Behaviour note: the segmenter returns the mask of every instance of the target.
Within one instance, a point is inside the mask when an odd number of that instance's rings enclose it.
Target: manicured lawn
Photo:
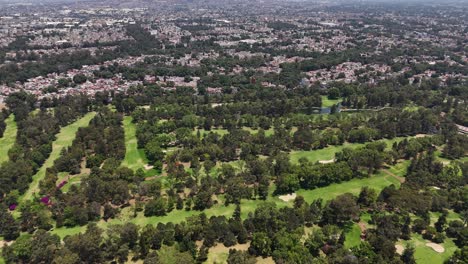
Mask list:
[[[14,120],[14,115],[12,114],[5,120],[6,126],[6,130],[4,131],[4,135],[0,139],[0,165],[4,162],[8,161],[8,152],[10,149],[14,144],[16,140],[17,129],[17,125],[15,121]]]
[[[312,190],[300,190],[296,192],[299,195],[303,196],[308,203],[320,198],[326,201],[333,199],[339,195],[348,192],[357,196],[363,186],[369,186],[380,192],[383,188],[392,184],[399,186],[401,182],[391,176],[382,172],[369,178],[360,179],[356,179],[338,184],[333,184],[329,186]],[[127,222],[132,222],[142,227],[148,224],[166,223],[170,222],[177,223],[183,221],[188,217],[202,213],[201,211],[174,210],[165,216],[145,217],[142,212],[138,213],[137,217],[133,217],[133,212],[131,206],[123,209],[118,218],[111,220],[107,222],[103,221],[98,221],[98,227],[105,228],[110,224],[121,224]],[[226,207],[224,204],[224,197],[220,194],[218,197],[219,203],[210,208],[203,211],[208,217],[223,215],[229,218],[233,213],[236,206],[232,204]],[[254,211],[264,201],[256,200],[241,200],[241,218],[246,219],[249,213]],[[62,238],[68,235],[76,234],[84,231],[86,227],[79,227],[67,228],[63,227],[52,230],[52,233],[59,235]],[[284,202],[277,197],[272,195],[275,187],[271,186],[267,202],[273,202],[279,207],[292,206],[294,201]],[[349,243],[351,245],[357,242],[354,237]],[[357,230],[352,230],[353,234]]]
[[[404,160],[404,161],[397,164],[396,165],[389,168],[388,171],[399,176],[403,177],[406,175],[408,167],[410,165],[411,161],[408,160]]]
[[[228,134],[230,132],[226,129],[224,129],[212,128],[211,130],[199,129],[195,129],[193,132],[194,135],[196,135],[198,130],[199,131],[200,131],[201,136],[203,137],[210,133],[211,132],[215,133],[221,136]],[[253,129],[249,127],[243,127],[242,129],[247,131],[251,133],[252,134],[256,134],[258,133],[258,129]],[[266,136],[270,136],[274,134],[274,129],[272,128],[269,129],[264,131]]]
[[[145,155],[144,150],[138,148],[137,140],[136,135],[136,125],[132,121],[132,117],[128,116],[125,116],[123,122],[125,134],[125,138],[126,154],[121,166],[125,166],[135,171],[141,168],[146,171],[147,176],[153,176],[157,174],[156,170],[150,169],[152,170],[145,170],[145,165],[147,165],[148,161]]]
[[[194,135],[197,135],[197,132],[200,131],[201,138],[212,132],[221,136],[222,136],[229,133],[230,132],[226,129],[222,129],[212,128],[211,130],[199,129],[195,129],[193,132]]]
[[[361,234],[361,230],[358,224],[356,223],[352,223],[352,225],[349,230],[347,230],[344,244],[345,248],[351,248],[357,246],[361,244],[361,240],[360,236]]]
[[[78,185],[80,184],[82,179],[81,174],[80,176],[74,177],[69,180],[68,180],[67,184],[63,186],[62,191],[62,192],[67,193],[72,185]]]
[[[321,149],[317,150],[303,151],[292,151],[290,154],[290,159],[293,164],[297,164],[301,158],[305,158],[309,161],[311,162],[326,161],[334,159],[336,153],[342,151],[342,149],[346,147],[351,148],[355,148],[365,145],[363,144],[357,144],[345,143],[344,145],[338,146],[331,146]]]
[[[442,151],[438,150],[435,153],[436,158],[441,162],[445,164],[450,164],[453,160],[443,157],[443,155]],[[463,162],[467,162],[468,160],[468,156],[465,156],[461,158],[456,160],[457,161]]]
[[[39,183],[45,176],[45,172],[47,168],[52,167],[54,162],[60,155],[62,149],[71,146],[73,140],[74,140],[76,133],[80,127],[88,126],[91,120],[96,114],[92,112],[85,115],[85,116],[71,124],[65,127],[61,128],[60,132],[57,134],[56,139],[53,143],[52,147],[52,151],[49,157],[45,162],[38,172],[33,176],[33,180],[27,192],[23,195],[22,199],[32,199],[33,195],[38,192],[39,188]]]
[[[322,149],[306,151],[292,151],[290,154],[290,159],[292,163],[298,163],[299,159],[303,158],[307,158],[310,162],[327,161],[334,159],[336,153],[341,151],[345,148],[351,148],[353,149],[364,146],[366,144],[356,143],[344,143],[343,145],[335,146],[330,146]],[[384,141],[387,145],[387,149],[392,147],[393,143],[401,141],[406,137],[396,137],[398,138],[379,140],[379,142]]]
[[[371,178],[358,179],[354,179],[350,181],[337,184],[333,184],[329,186],[315,189],[313,190],[300,190],[296,192],[298,196],[299,195],[303,196],[307,202],[311,202],[320,198],[325,201],[333,199],[338,196],[345,193],[351,193],[355,195],[359,194],[362,187],[366,186],[371,187],[379,193],[383,188],[392,184],[399,186],[400,182],[395,178],[390,176],[383,173],[378,174],[370,177]]]
[[[445,241],[442,245],[445,249],[444,253],[439,253],[435,251],[431,248],[425,245],[430,242],[422,238],[422,236],[418,234],[413,234],[411,241],[400,241],[396,243],[402,245],[405,247],[409,244],[412,244],[415,248],[415,259],[418,264],[428,264],[426,263],[435,264],[442,264],[447,259],[456,251],[457,247],[451,239],[445,239]]]
[[[252,134],[257,134],[259,130],[260,129],[253,129],[249,127],[243,127],[243,130],[249,131]],[[270,136],[274,134],[274,130],[275,129],[271,128],[267,130],[263,130],[265,131],[265,136],[269,137]]]
[[[339,103],[343,100],[340,99],[331,100],[326,96],[322,96],[322,107],[330,107]]]
[[[448,215],[446,218],[448,223],[449,222],[456,220],[461,220],[461,219],[460,215],[452,210],[450,210],[448,211]],[[430,216],[431,224],[435,224],[435,223],[441,215],[443,213],[437,212],[430,212]]]

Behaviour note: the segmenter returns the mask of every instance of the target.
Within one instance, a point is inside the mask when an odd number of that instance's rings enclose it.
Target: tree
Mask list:
[[[234,249],[230,249],[229,254],[227,261],[228,264],[255,264],[256,262],[256,258],[250,255],[245,251],[242,251]]]
[[[88,80],[86,76],[82,74],[78,74],[73,77],[73,82],[75,82],[77,84],[81,84],[85,83]]]
[[[334,88],[329,89],[328,92],[328,99],[333,100],[335,100],[339,98],[340,94],[340,93],[339,89],[334,87]]]
[[[283,174],[279,176],[276,182],[277,189],[276,187],[275,194],[287,194],[292,193],[299,189],[300,185],[299,180],[296,174]]]
[[[13,217],[7,210],[4,206],[0,205],[0,236],[2,236],[7,240],[15,240],[20,234],[20,230],[19,225]]]
[[[166,215],[166,200],[163,198],[159,197],[148,202],[145,206],[144,215],[148,217],[149,216],[162,216]]]
[[[410,245],[404,250],[400,258],[403,262],[403,263],[408,264],[416,264],[416,259],[415,261],[414,254],[415,250],[413,246]]]
[[[270,256],[272,251],[271,246],[272,246],[272,242],[270,238],[266,233],[262,232],[257,232],[253,234],[253,236],[252,241],[249,250],[250,253],[257,256],[261,256],[265,257]]]
[[[359,209],[356,203],[355,197],[351,193],[347,193],[337,197],[328,203],[324,210],[323,221],[330,224],[335,224],[342,225],[348,221],[353,220],[357,218],[359,214]]]
[[[363,187],[362,188],[358,198],[357,202],[362,205],[368,207],[374,204],[377,199],[377,193],[374,189],[367,186]]]
[[[325,237],[321,229],[319,229],[313,231],[306,240],[304,244],[304,245],[314,257],[318,257],[320,253],[320,249],[325,245]]]

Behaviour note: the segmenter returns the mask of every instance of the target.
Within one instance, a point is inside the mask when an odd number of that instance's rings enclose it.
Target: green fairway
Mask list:
[[[300,190],[296,192],[299,195],[303,196],[308,203],[321,197],[326,201],[332,199],[341,194],[349,192],[355,195],[359,194],[362,186],[370,186],[380,192],[383,188],[392,184],[399,186],[399,181],[391,176],[382,173],[372,177],[363,179],[356,179],[338,184],[334,184],[329,186],[312,190]],[[166,223],[170,222],[177,223],[184,221],[187,217],[200,214],[201,211],[174,210],[165,216],[145,217],[142,212],[138,213],[137,217],[133,218],[131,206],[123,209],[119,217],[108,221],[98,221],[98,227],[105,228],[110,224],[122,224],[126,222],[132,222],[142,227],[148,224]],[[233,214],[235,207],[233,204],[226,206],[222,203],[223,197],[219,197],[220,202],[209,209],[203,211],[208,217],[215,216],[219,216],[223,215],[229,218]],[[250,212],[254,212],[258,205],[265,202],[258,200],[245,200],[243,199],[241,203],[241,216],[245,219]],[[78,227],[68,228],[63,227],[52,230],[52,233],[59,235],[62,238],[68,235],[79,233],[84,231],[86,227]],[[270,194],[266,201],[276,203],[278,207],[292,206],[294,201],[285,202]],[[348,243],[352,244],[357,242],[355,239]],[[270,192],[274,192],[272,187]]]
[[[135,171],[141,168],[146,171],[147,176],[153,176],[157,174],[156,170],[150,169],[152,170],[146,170],[144,165],[148,165],[148,161],[145,155],[144,150],[138,148],[137,140],[136,135],[136,125],[132,122],[133,118],[129,116],[125,116],[123,122],[125,134],[125,142],[126,152],[125,157],[122,163],[122,166],[125,166]]]
[[[12,113],[5,121],[6,125],[6,129],[4,133],[3,137],[0,138],[0,164],[4,162],[8,161],[8,152],[10,149],[14,144],[16,140],[17,129],[17,125],[15,121],[14,120],[14,116]]]
[[[70,178],[72,179],[67,180],[67,184],[65,184],[61,190],[63,191],[61,192],[67,193],[73,184],[74,185],[79,185],[81,182],[82,178],[81,176],[83,175],[77,175],[77,176]]]
[[[413,234],[411,241],[400,241],[396,243],[405,247],[409,244],[412,244],[415,248],[415,257],[416,263],[421,264],[428,264],[426,263],[435,264],[442,264],[447,259],[456,251],[457,247],[452,240],[447,238],[443,244],[441,244],[445,250],[443,253],[439,253],[430,247],[425,244],[430,242],[430,241],[423,239],[421,235],[417,234]]]
[[[304,151],[292,151],[290,154],[290,161],[296,165],[301,158],[305,158],[311,162],[330,161],[334,159],[336,153],[341,151],[345,148],[349,148],[354,149],[360,147],[365,146],[365,144],[359,143],[344,143],[343,145],[335,146],[329,146],[325,148],[316,150]],[[384,142],[387,144],[387,148],[391,148],[394,142],[402,141],[406,137],[395,137],[397,138],[390,139],[378,140],[378,142]],[[407,138],[412,138],[411,136]]]
[[[330,107],[339,103],[343,100],[340,99],[336,99],[334,100],[328,99],[328,97],[327,96],[323,96],[321,97],[322,99],[322,107]]]
[[[333,199],[339,195],[349,192],[357,196],[363,186],[368,186],[373,188],[379,193],[383,188],[392,184],[399,186],[400,182],[394,177],[382,172],[369,178],[359,179],[354,179],[350,181],[337,184],[333,184],[329,186],[312,190],[300,190],[296,192],[299,195],[303,196],[308,203],[320,198],[326,201]],[[118,218],[112,219],[107,222],[103,221],[98,221],[98,227],[105,228],[110,224],[122,224],[126,222],[132,222],[142,227],[148,224],[166,223],[170,222],[177,223],[183,221],[188,217],[200,214],[201,211],[174,210],[165,216],[161,216],[145,217],[142,212],[138,213],[137,217],[133,217],[132,207],[125,207],[122,211]],[[234,213],[235,205],[224,206],[224,198],[221,194],[218,197],[219,202],[212,207],[203,211],[208,217],[223,215],[229,218]],[[259,204],[264,203],[264,201],[258,200],[245,200],[244,198],[241,202],[241,216],[243,219],[247,218],[248,214],[255,211]],[[68,235],[76,234],[84,231],[86,227],[81,227],[68,228],[64,227],[53,229],[52,233],[56,234],[63,238]],[[277,197],[272,195],[274,189],[271,186],[267,202],[274,202],[278,207],[293,206],[293,201],[284,202]],[[353,246],[356,242],[356,238],[353,238],[348,244]],[[357,231],[352,229],[353,234]]]
[[[350,181],[337,184],[333,184],[329,186],[312,190],[300,190],[296,192],[298,196],[299,195],[303,196],[307,202],[311,202],[320,198],[325,201],[333,199],[339,195],[346,193],[351,193],[354,195],[358,195],[362,187],[366,186],[370,187],[374,189],[379,193],[383,188],[392,184],[399,186],[400,182],[395,178],[391,176],[387,175],[383,173],[378,174],[368,178],[360,179],[354,179]]]
[[[22,198],[28,200],[32,199],[33,195],[38,192],[39,183],[45,176],[45,172],[47,168],[52,167],[54,162],[60,155],[61,151],[63,148],[71,146],[72,142],[75,137],[76,133],[80,127],[88,126],[89,123],[96,113],[92,112],[85,115],[85,116],[71,124],[65,127],[61,128],[60,132],[57,134],[56,139],[53,143],[52,147],[52,151],[50,155],[40,169],[34,176],[29,188]]]
[[[212,132],[221,136],[228,134],[230,132],[226,129],[222,129],[212,128],[211,130],[199,129],[196,128],[193,132],[194,135],[198,135],[197,134],[199,130],[201,137],[204,137],[211,132]]]

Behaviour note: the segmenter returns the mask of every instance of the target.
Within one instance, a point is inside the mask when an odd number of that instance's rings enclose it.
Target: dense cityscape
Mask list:
[[[468,263],[468,1],[318,0],[289,1],[267,0],[203,0],[7,1],[0,3],[0,263],[227,263],[231,264],[270,263]]]

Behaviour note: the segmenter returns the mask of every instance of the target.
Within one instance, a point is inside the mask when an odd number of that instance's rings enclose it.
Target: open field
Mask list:
[[[336,153],[341,151],[345,148],[349,148],[353,149],[364,146],[368,143],[361,144],[363,143],[347,143],[347,142],[342,145],[334,146],[329,146],[322,149],[306,151],[292,151],[290,154],[290,159],[292,163],[297,164],[301,158],[307,158],[311,162],[328,161],[334,159]],[[387,144],[387,148],[391,148],[394,142],[398,142],[404,140],[406,137],[397,137],[392,139],[388,139],[378,140],[378,142],[384,142]]]
[[[209,249],[208,258],[206,262],[204,263],[226,263],[227,260],[229,255],[229,251],[230,249],[234,249],[242,251],[247,251],[250,245],[250,243],[243,244],[239,244],[229,247],[227,247],[220,243],[218,243],[213,247]]]
[[[358,224],[353,222],[349,230],[347,230],[344,244],[345,248],[349,248],[347,249],[360,245],[361,241],[360,234],[361,236],[361,230]]]
[[[415,248],[415,257],[416,263],[421,264],[428,264],[426,263],[435,264],[442,264],[447,259],[456,251],[457,247],[452,240],[447,238],[443,244],[441,244],[444,248],[444,253],[439,253],[434,250],[426,245],[430,241],[423,239],[421,235],[417,234],[413,234],[411,241],[398,241],[396,245],[401,245],[405,247],[409,244],[412,244]]]
[[[312,190],[300,190],[296,192],[298,196],[299,195],[303,196],[307,202],[311,203],[310,202],[318,199],[322,199],[325,201],[333,199],[337,196],[346,193],[351,193],[354,195],[358,195],[362,187],[366,186],[371,187],[379,193],[383,188],[392,184],[399,186],[400,182],[395,178],[386,174],[382,172],[378,174],[367,178],[350,180],[350,181],[337,184],[333,184],[329,186]]]
[[[229,133],[230,132],[226,129],[223,129],[213,128],[210,130],[200,129],[196,128],[193,132],[194,135],[198,135],[197,134],[199,130],[201,137],[204,137],[211,132],[212,132],[221,136],[222,136]]]
[[[87,126],[96,113],[92,112],[85,115],[85,116],[71,124],[65,127],[61,128],[60,132],[57,134],[56,139],[53,143],[52,147],[52,151],[49,157],[45,162],[38,172],[33,176],[33,179],[27,192],[23,195],[22,199],[31,199],[36,192],[38,192],[39,182],[45,177],[45,173],[46,169],[52,166],[54,162],[60,155],[62,149],[71,146],[72,143],[79,128]]]
[[[329,186],[312,190],[300,190],[295,193],[303,196],[308,203],[319,198],[325,201],[333,199],[337,196],[347,192],[357,195],[363,186],[369,186],[375,189],[379,192],[385,187],[394,184],[399,187],[400,183],[397,179],[382,172],[369,178],[360,179],[356,179],[338,184],[333,184]],[[137,217],[133,217],[132,207],[128,207],[123,209],[119,217],[106,222],[102,220],[98,222],[98,227],[105,228],[111,224],[122,224],[125,222],[131,222],[143,227],[148,224],[166,223],[170,222],[177,223],[183,221],[188,217],[200,214],[201,211],[174,210],[165,216],[161,216],[145,217],[142,212],[138,213]],[[235,207],[233,204],[226,206],[223,203],[223,196],[218,197],[219,202],[209,209],[202,211],[209,217],[223,215],[229,218],[233,214]],[[241,216],[245,219],[249,212],[254,212],[258,205],[265,202],[257,200],[242,200],[241,205]],[[67,228],[63,227],[52,230],[52,233],[56,234],[63,238],[68,235],[76,234],[84,231],[85,227],[79,227]],[[275,189],[270,188],[270,194],[266,202],[273,202],[279,207],[288,206],[292,206],[294,201],[284,202],[277,197],[271,195]],[[355,241],[348,243],[355,243]]]
[[[125,142],[126,152],[125,157],[122,163],[122,166],[125,166],[135,171],[141,168],[146,172],[147,176],[153,176],[157,174],[156,170],[151,169],[146,171],[145,166],[149,163],[145,155],[144,150],[138,148],[137,140],[136,135],[136,125],[132,121],[132,117],[128,116],[125,116],[123,122],[124,129],[125,133]]]
[[[336,99],[334,100],[328,99],[328,97],[327,96],[323,96],[321,97],[322,99],[322,107],[330,107],[339,103],[343,100],[340,99]]]
[[[8,152],[10,149],[14,144],[16,140],[17,129],[17,125],[15,121],[14,120],[14,116],[12,113],[5,121],[6,125],[6,129],[2,138],[0,138],[0,164],[8,160]]]

